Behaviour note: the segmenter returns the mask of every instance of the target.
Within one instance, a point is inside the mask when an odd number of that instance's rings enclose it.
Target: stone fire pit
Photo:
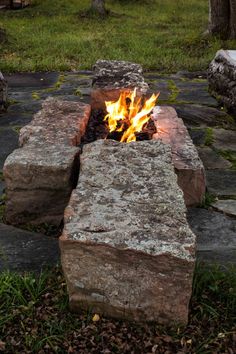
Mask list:
[[[112,140],[99,140],[86,144],[84,138],[90,115],[91,106],[86,104],[48,99],[29,125],[23,128],[20,133],[20,147],[7,158],[4,168],[7,195],[6,216],[8,223],[15,224],[29,223],[39,225],[46,222],[58,225],[62,222],[64,209],[64,228],[60,241],[62,264],[68,287],[71,308],[77,310],[81,307],[97,312],[120,318],[168,323],[178,322],[186,324],[188,315],[188,305],[191,295],[192,280],[195,258],[195,236],[191,231],[186,220],[186,205],[197,205],[201,203],[205,190],[205,177],[202,163],[183,123],[171,107],[155,108],[152,116],[156,131],[151,140],[133,142],[128,144],[116,142]],[[143,79],[140,65],[120,62],[99,61],[96,65],[91,99],[93,107],[102,109],[104,97],[112,97],[122,90],[122,85],[131,90],[134,81],[141,93],[149,88]],[[109,75],[106,80],[102,77]]]

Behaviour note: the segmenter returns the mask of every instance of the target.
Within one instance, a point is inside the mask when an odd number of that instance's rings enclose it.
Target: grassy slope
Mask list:
[[[205,38],[201,36],[207,26],[208,16],[208,0],[147,0],[143,1],[137,0],[107,0],[107,6],[114,14],[105,20],[94,18],[81,17],[81,12],[89,8],[90,0],[34,0],[32,6],[20,11],[5,11],[0,13],[0,25],[7,30],[9,42],[0,49],[0,70],[5,71],[65,70],[90,68],[95,61],[100,58],[129,60],[141,63],[147,69],[157,69],[163,71],[175,71],[183,69],[193,70],[205,69],[217,50],[221,47],[235,47],[236,42],[224,42],[214,39]]]

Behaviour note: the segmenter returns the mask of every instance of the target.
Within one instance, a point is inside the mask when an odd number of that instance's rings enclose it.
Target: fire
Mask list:
[[[109,101],[105,102],[106,106],[107,114],[104,119],[108,121],[109,132],[123,132],[122,136],[120,141],[128,143],[132,141],[136,141],[136,137],[135,133],[141,132],[144,126],[148,121],[150,119],[149,115],[154,107],[159,94],[154,94],[142,104],[142,97],[136,97],[136,88],[133,92],[127,91],[123,91],[120,96],[117,102]]]

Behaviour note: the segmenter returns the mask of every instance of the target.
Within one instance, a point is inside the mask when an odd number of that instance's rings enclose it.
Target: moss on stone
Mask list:
[[[13,126],[12,129],[13,130],[18,134],[19,134],[22,127],[20,126]]]
[[[205,145],[207,146],[211,146],[213,144],[214,140],[213,129],[208,127],[208,128],[205,129],[206,134],[205,137]]]
[[[57,81],[54,85],[54,89],[57,89],[61,87],[61,86],[65,81],[65,76],[66,75],[63,74],[59,75],[59,77]]]
[[[168,85],[168,89],[171,91],[171,94],[168,101],[171,103],[175,102],[177,98],[180,91],[178,87],[176,85],[174,81],[175,80],[169,80],[167,81]]]
[[[77,96],[82,97],[83,96],[81,91],[79,90],[81,89],[76,89],[74,94]]]
[[[208,192],[206,192],[202,203],[200,206],[201,208],[208,209],[217,199],[216,197]]]
[[[36,92],[32,92],[32,98],[35,100],[40,100],[40,97],[38,93]]]
[[[220,155],[231,163],[232,165],[231,169],[234,170],[236,170],[236,153],[235,151],[227,150],[219,150],[217,151],[219,155]]]

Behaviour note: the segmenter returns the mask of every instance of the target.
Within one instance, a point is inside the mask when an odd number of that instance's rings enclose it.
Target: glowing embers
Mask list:
[[[149,115],[154,107],[159,94],[153,94],[149,99],[143,100],[143,97],[137,97],[136,93],[137,93],[135,88],[133,92],[127,91],[123,91],[120,95],[118,101],[114,102],[105,102],[106,106],[107,114],[104,119],[108,124],[109,132],[111,133],[116,132],[119,136],[119,140],[122,142],[127,142],[136,141],[137,134],[142,132],[143,129],[150,119]]]

